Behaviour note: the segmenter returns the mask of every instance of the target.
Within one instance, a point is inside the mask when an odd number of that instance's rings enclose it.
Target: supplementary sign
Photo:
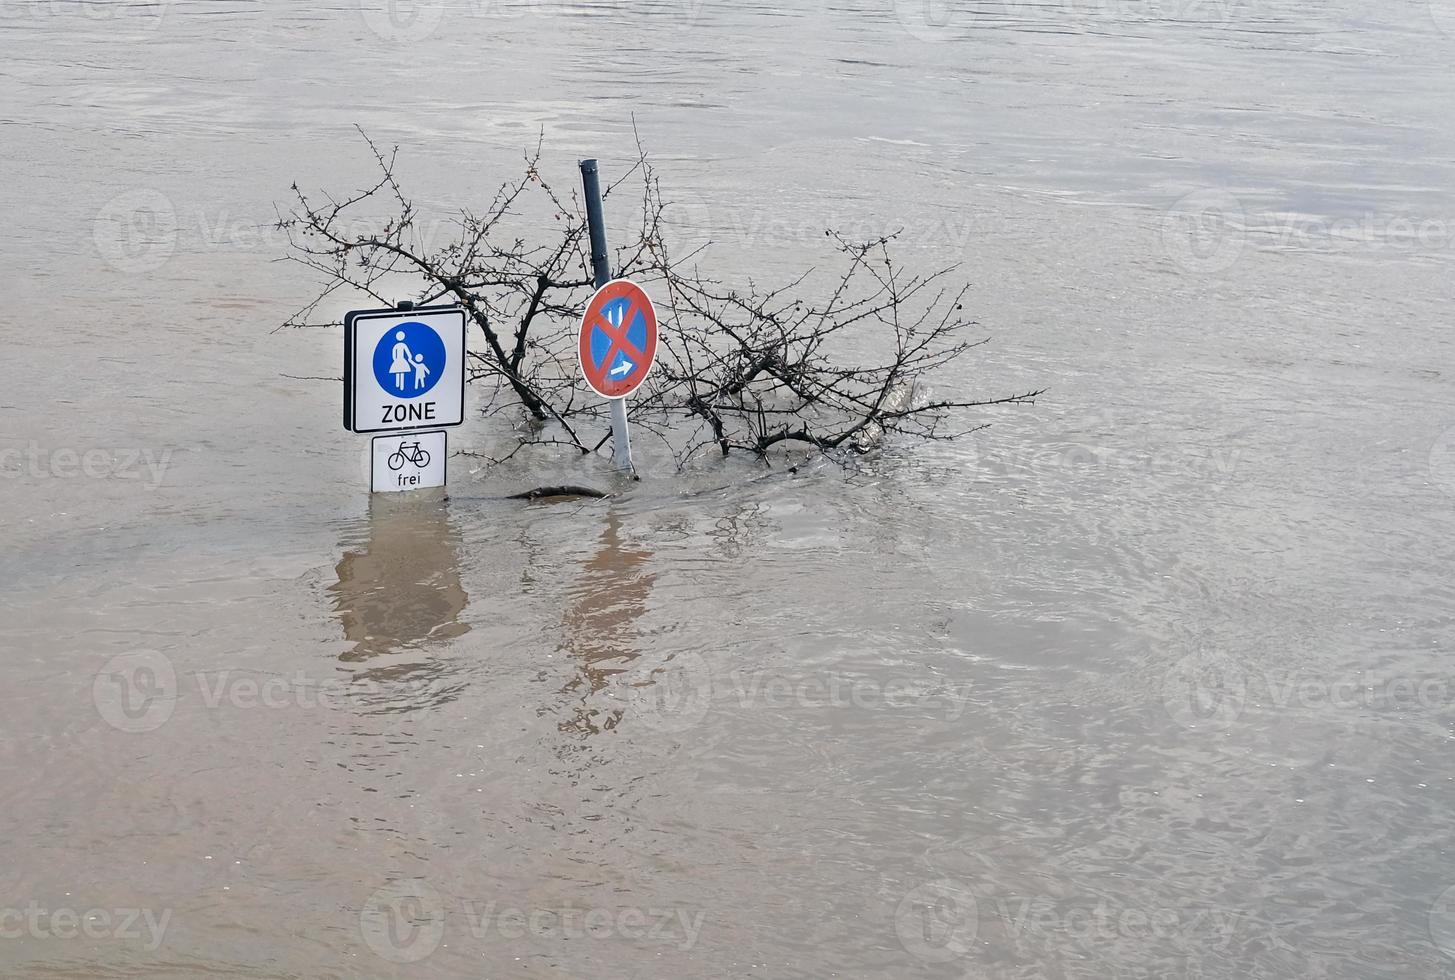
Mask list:
[[[344,423],[347,430],[361,433],[452,426],[463,422],[465,339],[466,313],[459,307],[428,307],[406,311],[382,310],[350,312],[345,319]]]
[[[372,463],[371,492],[393,492],[431,487],[443,487],[446,483],[447,434],[443,431],[433,431],[373,437],[372,442]]]
[[[579,358],[586,381],[597,394],[609,399],[624,398],[642,384],[654,363],[658,341],[657,317],[651,300],[641,288],[628,280],[618,279],[607,283],[596,292],[589,302],[582,320],[578,342]]]

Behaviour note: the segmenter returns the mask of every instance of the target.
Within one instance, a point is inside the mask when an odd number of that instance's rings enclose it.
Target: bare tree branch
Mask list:
[[[978,410],[1033,401],[1042,391],[983,398],[931,396],[932,377],[987,340],[963,338],[973,323],[963,312],[969,286],[952,284],[953,267],[915,275],[894,264],[891,235],[860,243],[827,232],[844,261],[823,300],[811,299],[815,269],[775,287],[731,286],[703,275],[697,265],[706,245],[672,258],[660,183],[638,136],[636,161],[606,192],[639,182],[640,229],[615,252],[617,276],[633,278],[655,294],[662,332],[656,369],[630,405],[634,426],[661,440],[682,467],[709,449],[725,457],[736,450],[767,459],[773,448],[792,443],[828,454],[871,451],[889,435],[949,440],[983,427]],[[500,463],[529,448],[563,448],[586,455],[603,449],[608,422],[603,400],[589,397],[577,374],[576,334],[581,313],[594,288],[584,207],[575,193],[560,195],[541,172],[541,142],[524,155],[522,172],[502,184],[483,213],[460,212],[446,241],[432,241],[437,224],[421,228],[415,206],[396,180],[397,147],[387,151],[363,135],[380,173],[376,181],[342,200],[324,193],[316,202],[294,185],[292,205],[277,218],[290,243],[287,257],[320,276],[319,294],[280,327],[318,327],[318,313],[342,291],[355,291],[386,307],[408,294],[419,304],[450,301],[465,309],[483,345],[469,351],[469,380],[486,388],[485,416],[516,415],[514,448],[489,463]],[[868,351],[868,361],[855,361],[848,351]]]

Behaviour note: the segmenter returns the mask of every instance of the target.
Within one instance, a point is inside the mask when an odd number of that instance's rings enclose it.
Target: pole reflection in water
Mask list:
[[[585,563],[583,576],[570,591],[571,601],[564,616],[565,650],[580,661],[580,672],[563,688],[563,693],[576,693],[582,698],[572,717],[560,724],[560,730],[592,734],[615,727],[624,712],[618,707],[604,713],[589,702],[592,695],[603,690],[640,655],[631,640],[637,635],[633,625],[644,613],[657,575],[646,570],[654,553],[622,545],[619,517],[614,511],[609,514],[595,554]]]
[[[346,637],[354,646],[339,658],[345,662],[362,662],[386,654],[397,653],[464,635],[471,628],[458,620],[470,600],[461,584],[458,564],[460,539],[450,520],[447,504],[440,497],[422,494],[392,494],[371,496],[364,540],[347,540],[341,544],[344,554],[336,566],[337,582],[329,590]],[[381,677],[396,677],[415,672],[419,665],[402,665],[369,671]]]

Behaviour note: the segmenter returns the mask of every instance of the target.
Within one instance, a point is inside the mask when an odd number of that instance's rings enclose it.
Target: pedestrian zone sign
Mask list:
[[[344,425],[347,430],[360,433],[448,427],[463,423],[466,315],[461,307],[426,307],[406,311],[392,310],[353,311],[345,317],[344,386]]]

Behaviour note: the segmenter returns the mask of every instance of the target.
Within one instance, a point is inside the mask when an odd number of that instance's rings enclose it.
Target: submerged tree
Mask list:
[[[703,275],[698,266],[706,245],[678,257],[670,254],[660,182],[641,147],[632,169],[604,191],[609,204],[631,186],[640,226],[612,258],[613,273],[645,285],[657,305],[662,337],[655,370],[630,404],[633,425],[660,438],[682,467],[699,454],[745,452],[767,459],[775,446],[796,445],[825,452],[866,452],[892,434],[948,440],[983,427],[973,410],[1033,400],[1041,391],[985,398],[935,394],[928,385],[934,372],[986,341],[964,337],[972,322],[962,311],[969,285],[953,282],[954,267],[917,275],[900,270],[891,256],[892,236],[854,243],[830,232],[843,262],[818,299],[810,298],[811,272],[766,290],[752,283],[734,287]],[[293,185],[294,200],[277,225],[288,234],[290,257],[322,275],[321,292],[283,326],[310,326],[322,305],[339,290],[357,290],[388,307],[407,294],[416,304],[457,303],[465,309],[482,342],[470,351],[470,380],[488,388],[487,413],[510,418],[515,440],[505,459],[530,446],[554,446],[589,455],[610,439],[606,407],[579,379],[575,337],[583,308],[594,290],[585,209],[576,193],[563,194],[541,173],[541,145],[526,155],[521,176],[503,184],[484,212],[465,211],[452,223],[447,241],[438,242],[396,177],[397,147],[387,153],[365,136],[380,171],[377,182],[344,199],[312,197]],[[867,362],[853,358],[849,349],[869,351]]]

